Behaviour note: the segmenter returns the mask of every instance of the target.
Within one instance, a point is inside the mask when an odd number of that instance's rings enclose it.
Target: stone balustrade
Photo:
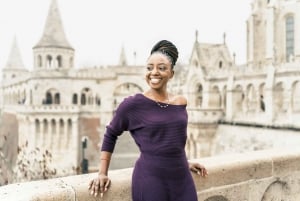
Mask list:
[[[288,150],[268,150],[252,152],[241,154],[226,155],[192,160],[205,164],[209,172],[209,176],[203,179],[197,175],[193,175],[194,180],[197,189],[199,201],[268,201],[275,200],[296,201],[300,200],[300,149],[292,149]],[[36,201],[40,200],[47,201],[53,200],[58,201],[93,201],[97,200],[110,201],[131,201],[131,180],[132,168],[125,169],[110,171],[109,175],[112,180],[112,184],[109,190],[103,198],[90,196],[87,189],[88,183],[92,178],[96,176],[96,173],[66,177],[34,182],[12,184],[0,187],[0,201]]]

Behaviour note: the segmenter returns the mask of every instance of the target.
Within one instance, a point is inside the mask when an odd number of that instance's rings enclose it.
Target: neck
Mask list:
[[[169,102],[169,95],[167,91],[168,90],[155,90],[151,89],[147,92],[150,97],[151,97],[155,100],[161,102]]]

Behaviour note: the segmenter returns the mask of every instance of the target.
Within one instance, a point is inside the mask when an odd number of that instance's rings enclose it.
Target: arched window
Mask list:
[[[60,94],[58,93],[56,93],[54,97],[54,104],[60,104]]]
[[[37,118],[35,121],[35,132],[39,138],[40,130],[40,122]]]
[[[57,61],[57,67],[61,68],[62,66],[62,58],[59,54],[59,57],[58,55],[56,59]]]
[[[223,62],[221,61],[219,61],[219,68],[221,69],[223,66]]]
[[[85,94],[81,94],[81,105],[86,105],[86,95]]]
[[[198,86],[197,84],[196,93],[196,106],[202,107],[203,97],[203,87],[200,83]]]
[[[73,94],[72,103],[76,105],[77,103],[78,105],[78,98],[77,94]]]
[[[52,56],[51,55],[47,55],[47,61],[46,66],[48,67],[52,67]]]
[[[45,104],[52,104],[53,103],[52,96],[50,92],[47,92],[46,95],[46,99]]]
[[[290,57],[294,55],[294,17],[292,16],[288,16],[286,19],[285,24],[286,22],[286,61],[290,61]]]

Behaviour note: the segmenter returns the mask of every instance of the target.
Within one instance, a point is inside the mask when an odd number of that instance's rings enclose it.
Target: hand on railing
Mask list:
[[[103,174],[99,174],[97,178],[94,178],[94,179],[90,181],[88,188],[90,191],[90,193],[91,195],[96,197],[98,194],[99,192],[100,194],[100,196],[103,197],[103,195],[108,189],[110,185],[111,181],[108,177],[108,176]]]
[[[204,166],[198,163],[193,163],[189,162],[189,169],[193,172],[203,177],[204,177],[208,176],[208,172]]]

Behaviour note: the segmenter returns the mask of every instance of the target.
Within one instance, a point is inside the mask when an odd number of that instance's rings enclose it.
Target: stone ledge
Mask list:
[[[199,196],[199,201],[215,196],[223,196],[230,200],[249,200],[248,196],[262,198],[264,193],[272,183],[279,181],[288,182],[291,178],[300,180],[300,150],[272,150],[260,151],[243,154],[236,154],[212,157],[194,160],[206,165],[210,175],[206,178],[201,178],[194,173],[193,176]],[[96,173],[83,175],[73,176],[47,180],[23,183],[11,184],[6,186],[0,187],[0,201],[54,201],[93,201],[97,200],[110,201],[131,201],[131,180],[132,168],[127,169],[109,171],[109,175],[112,181],[111,187],[103,198],[90,196],[87,189],[89,181],[97,175]],[[300,198],[300,193],[297,189],[293,191],[295,197]],[[252,199],[256,201],[261,199]]]

